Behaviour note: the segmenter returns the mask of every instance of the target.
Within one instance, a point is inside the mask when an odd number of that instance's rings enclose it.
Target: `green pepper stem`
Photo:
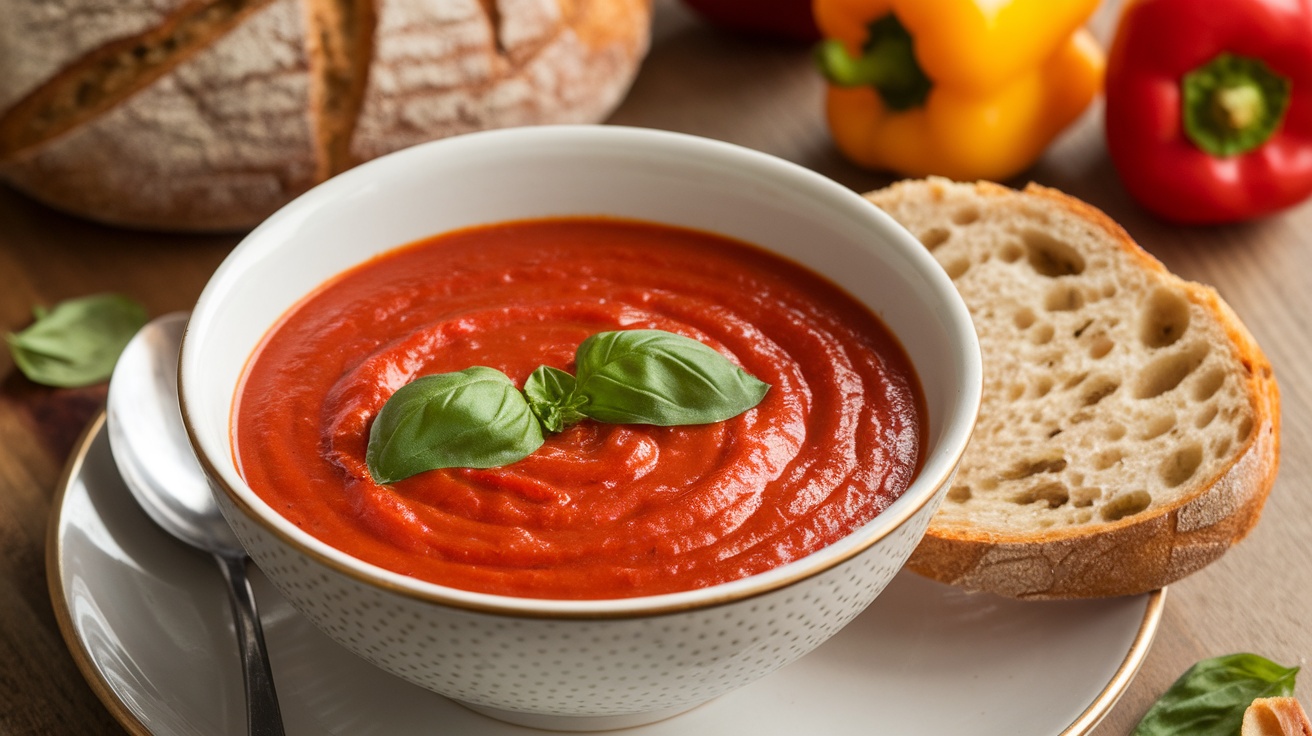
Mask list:
[[[816,47],[816,63],[827,80],[836,86],[847,87],[870,86],[877,91],[885,105],[893,110],[900,111],[923,105],[932,84],[915,58],[913,38],[893,14],[889,14],[870,24],[868,38],[859,57],[854,57],[839,40],[828,39]]]
[[[1266,143],[1281,125],[1290,100],[1290,82],[1287,78],[1276,73],[1259,59],[1222,53],[1205,64],[1185,74],[1181,81],[1183,134],[1199,149],[1214,156],[1233,156],[1251,151]]]
[[[868,86],[877,87],[899,82],[906,73],[899,68],[899,49],[887,44],[868,51],[859,57],[855,57],[848,53],[843,43],[836,40],[830,39],[821,43],[817,51],[821,70],[829,81],[839,86],[849,87]]]

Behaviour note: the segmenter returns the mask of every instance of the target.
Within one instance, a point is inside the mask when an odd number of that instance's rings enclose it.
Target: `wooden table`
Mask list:
[[[1283,464],[1264,517],[1250,537],[1213,565],[1171,587],[1157,639],[1132,685],[1094,734],[1128,734],[1148,706],[1183,670],[1199,659],[1239,651],[1257,652],[1287,665],[1303,665],[1312,649],[1312,493],[1312,335],[1303,325],[1312,311],[1312,204],[1248,225],[1186,229],[1162,224],[1138,209],[1119,184],[1102,143],[1101,107],[1096,106],[1015,185],[1031,179],[1085,199],[1120,221],[1142,245],[1182,276],[1215,285],[1252,330],[1274,363],[1283,400]],[[79,432],[104,401],[105,387],[55,391],[28,383],[0,353],[0,734],[110,734],[123,732],[82,679],[59,633],[46,585],[44,554],[47,519],[63,463]],[[808,48],[738,39],[711,30],[671,0],[658,0],[652,50],[632,91],[610,122],[682,131],[743,144],[806,165],[860,192],[886,185],[892,179],[850,166],[832,147],[821,113],[822,84],[810,65]],[[0,330],[18,329],[29,321],[31,306],[108,289],[142,300],[152,315],[189,307],[238,236],[175,236],[108,229],[61,215],[0,186]],[[1105,40],[1116,18],[1111,7],[1100,10],[1091,26]],[[1302,699],[1312,705],[1312,673],[1298,686]]]

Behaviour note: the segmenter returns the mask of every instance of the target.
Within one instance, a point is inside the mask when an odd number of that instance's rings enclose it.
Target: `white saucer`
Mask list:
[[[624,736],[673,736],[677,734],[751,734],[761,736],[969,733],[975,736],[1026,734],[1084,734],[1101,720],[1130,682],[1149,648],[1164,607],[1164,591],[1128,598],[1081,602],[1019,602],[956,590],[903,572],[863,615],[815,652],[748,687],[667,721],[623,731]],[[100,417],[93,423],[71,459],[60,487],[48,538],[48,574],[53,603],[65,638],[84,676],[117,719],[131,732],[156,736],[242,734],[244,710],[236,647],[225,594],[216,564],[159,531],[136,505],[116,472]],[[336,734],[500,736],[541,732],[492,720],[391,676],[338,647],[293,610],[257,570],[252,574],[289,736]]]

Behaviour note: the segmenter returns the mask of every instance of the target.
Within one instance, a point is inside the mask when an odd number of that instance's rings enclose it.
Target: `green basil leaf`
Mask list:
[[[6,335],[6,341],[17,367],[32,381],[56,387],[75,387],[93,384],[108,379],[119,356],[128,342],[147,321],[146,309],[138,303],[124,296],[115,294],[98,294],[61,302],[48,310],[42,307],[34,308],[35,321],[24,330]]]
[[[524,397],[503,373],[492,368],[477,366],[460,371],[422,377],[398,389],[382,408],[371,427],[366,459],[371,474],[377,483],[392,483],[424,471],[449,467],[486,468],[510,464],[532,454],[543,442],[542,429]]]
[[[1240,730],[1244,712],[1255,698],[1292,695],[1299,667],[1287,668],[1254,654],[1240,653],[1200,661],[1184,673],[1149,709],[1131,736],[1236,736]]]
[[[666,426],[713,423],[734,417],[757,405],[770,387],[739,368],[712,348],[696,340],[660,330],[627,330],[592,334],[577,350],[577,395],[586,400],[578,409],[582,414],[599,421],[614,423],[633,423]]]
[[[544,365],[536,369],[525,382],[524,393],[534,414],[547,432],[559,432],[582,419],[584,415],[577,410],[584,399],[575,395],[576,381],[575,377],[567,372],[556,368]]]

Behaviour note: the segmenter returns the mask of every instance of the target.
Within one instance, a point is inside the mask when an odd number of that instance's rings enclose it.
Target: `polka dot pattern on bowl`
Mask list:
[[[929,504],[897,529],[860,554],[810,578],[755,597],[699,609],[642,617],[602,619],[553,619],[510,616],[444,606],[366,584],[295,551],[264,528],[241,515],[232,515],[233,527],[257,563],[291,603],[333,639],[370,662],[413,683],[465,703],[494,709],[557,716],[589,717],[653,712],[692,707],[764,676],[819,646],[868,606],[902,566],[919,539],[936,504]]]

